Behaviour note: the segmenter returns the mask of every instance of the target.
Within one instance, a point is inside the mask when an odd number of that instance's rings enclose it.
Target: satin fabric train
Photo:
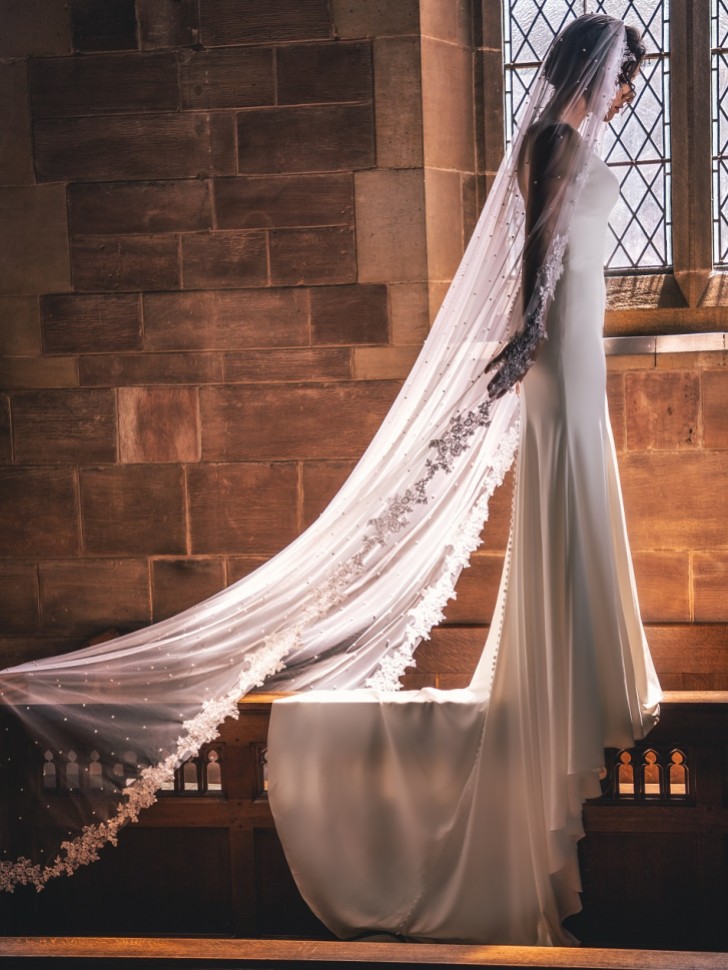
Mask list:
[[[479,663],[467,691],[315,692],[274,702],[268,742],[269,796],[279,835],[302,894],[317,915],[340,937],[386,932],[414,939],[509,944],[568,945],[575,942],[561,921],[580,909],[577,842],[583,835],[581,816],[583,799],[601,794],[598,778],[605,746],[628,747],[655,725],[661,694],[640,618],[606,395],[606,370],[602,336],[605,297],[603,266],[607,218],[618,194],[617,179],[595,154],[571,224],[570,241],[548,320],[548,339],[522,383],[520,443],[511,534],[494,619]]]

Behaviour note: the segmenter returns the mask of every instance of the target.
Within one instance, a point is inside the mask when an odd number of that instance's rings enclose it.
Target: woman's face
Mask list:
[[[634,100],[635,95],[630,84],[626,83],[622,83],[619,88],[615,97],[604,119],[607,122],[611,121],[620,111],[624,107]],[[636,79],[640,70],[638,65],[632,78],[633,84]]]

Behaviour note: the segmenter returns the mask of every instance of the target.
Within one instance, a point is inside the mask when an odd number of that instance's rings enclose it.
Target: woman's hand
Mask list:
[[[510,389],[522,380],[532,363],[540,342],[532,333],[525,331],[520,333],[499,352],[487,366],[484,372],[487,375],[497,369],[497,373],[491,378],[487,388],[489,398],[493,400],[500,398]]]

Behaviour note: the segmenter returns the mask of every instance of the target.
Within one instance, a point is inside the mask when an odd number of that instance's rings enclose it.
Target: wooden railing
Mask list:
[[[58,879],[39,894],[25,887],[0,902],[4,935],[165,934],[214,934],[253,937],[330,937],[299,896],[280,847],[267,801],[265,767],[266,736],[272,695],[255,695],[240,702],[240,720],[226,722],[219,739],[178,772],[175,783],[137,823],[122,832],[119,849],[104,849],[101,860],[68,879]],[[661,720],[648,739],[629,752],[608,751],[603,797],[589,802],[585,809],[586,837],[581,844],[585,910],[569,922],[570,928],[586,945],[719,950],[728,949],[728,709],[728,694],[668,694]],[[53,763],[56,788],[47,794],[62,799],[67,781],[62,765]],[[42,786],[48,758],[35,748],[37,785]],[[9,774],[2,772],[4,810],[10,811]],[[76,753],[81,769],[92,753]]]

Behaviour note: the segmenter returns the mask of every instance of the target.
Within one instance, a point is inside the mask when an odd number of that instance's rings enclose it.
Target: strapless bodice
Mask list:
[[[602,274],[606,255],[606,240],[609,215],[619,196],[619,181],[607,164],[596,155],[591,154],[587,163],[586,179],[578,197],[570,228],[567,261],[569,268],[576,271],[591,269]]]

